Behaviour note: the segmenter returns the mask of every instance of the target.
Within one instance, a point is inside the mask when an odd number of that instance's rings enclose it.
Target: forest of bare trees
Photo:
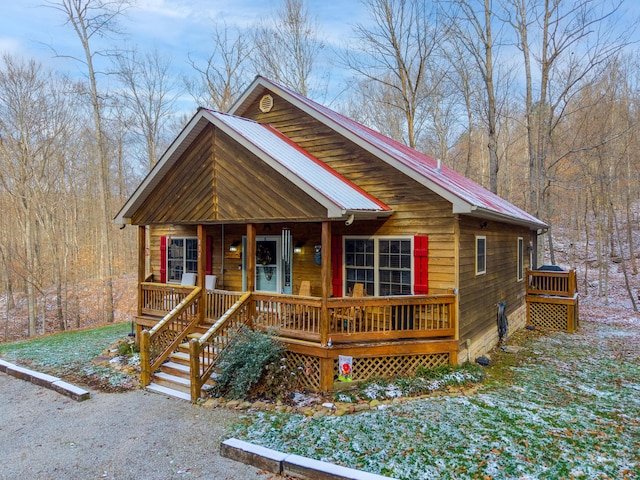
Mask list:
[[[363,0],[369,20],[351,25],[352,36],[342,39],[326,39],[310,5],[303,0],[283,0],[269,17],[263,17],[247,28],[214,21],[202,42],[210,44],[209,55],[200,59],[186,51],[182,59],[164,57],[162,50],[144,51],[126,41],[120,26],[131,2],[127,0],[50,0],[45,3],[59,23],[72,32],[83,55],[75,57],[52,43],[53,57],[71,59],[82,73],[80,77],[51,69],[34,59],[4,53],[0,59],[0,290],[0,341],[78,327],[94,322],[113,322],[119,296],[113,282],[135,272],[136,260],[134,229],[113,225],[112,218],[198,105],[226,110],[257,74],[262,74],[432,156],[547,222],[551,227],[544,239],[545,263],[555,263],[557,243],[569,251],[570,266],[584,265],[584,286],[588,268],[598,270],[598,294],[607,297],[610,259],[622,263],[630,296],[638,269],[634,242],[638,236],[640,148],[638,137],[640,50],[623,27],[629,0]],[[180,110],[178,97],[193,99],[191,111]],[[188,64],[188,73],[176,76],[173,63]],[[92,291],[92,308],[83,307],[83,291]],[[17,317],[21,322],[11,335],[9,329]],[[104,48],[106,37],[114,46]]]

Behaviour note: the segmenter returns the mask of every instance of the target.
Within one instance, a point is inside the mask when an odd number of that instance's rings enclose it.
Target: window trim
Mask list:
[[[475,235],[475,272],[476,276],[486,274],[487,270],[487,236]],[[479,268],[479,244],[480,240],[484,242],[484,257],[483,255],[484,264],[482,269]]]
[[[197,260],[196,263],[196,270],[192,272],[186,269],[187,256],[186,253],[187,244],[187,240],[195,240],[197,246],[198,240],[198,236],[167,236],[166,249],[166,253],[165,251],[167,270],[166,279],[166,283],[177,284],[181,283],[182,279],[170,279],[171,274],[169,270],[170,258],[169,253],[173,240],[184,240],[183,251],[183,273],[197,273]]]
[[[414,295],[414,284],[415,280],[414,275],[414,237],[407,235],[374,235],[370,236],[364,235],[342,235],[342,269],[343,279],[342,292],[343,296],[348,295],[348,289],[346,253],[346,242],[349,240],[373,240],[374,244],[374,251],[373,249],[374,261],[373,269],[374,275],[374,295],[379,297],[380,287],[380,255],[379,240],[389,240],[410,241],[410,265],[409,270],[411,295]]]
[[[519,282],[524,280],[524,237],[518,237],[517,240],[517,281]]]

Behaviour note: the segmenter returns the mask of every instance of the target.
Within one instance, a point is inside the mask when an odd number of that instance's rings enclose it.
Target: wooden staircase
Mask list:
[[[197,325],[195,331],[188,336],[186,341],[179,345],[178,349],[174,352],[170,354],[168,361],[162,364],[159,370],[151,375],[151,382],[146,388],[146,390],[174,397],[188,401],[191,401],[190,394],[190,370],[189,341],[200,338],[208,329],[211,325]],[[204,385],[213,386],[215,380],[209,379]]]

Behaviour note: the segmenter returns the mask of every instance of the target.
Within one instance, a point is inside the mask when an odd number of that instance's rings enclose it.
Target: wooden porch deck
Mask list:
[[[201,292],[199,287],[186,287],[144,282],[139,287],[139,314],[136,318],[142,350],[149,350],[149,376],[169,353],[157,353],[185,340],[189,334],[185,331],[197,324],[210,326],[209,332],[191,343],[193,347],[191,373],[197,391],[191,392],[194,399],[200,394],[198,386],[211,374],[208,370],[219,353],[228,343],[230,333],[243,325],[275,333],[286,344],[288,361],[305,369],[305,388],[319,391],[331,391],[337,387],[339,355],[353,357],[353,380],[358,381],[377,376],[396,376],[412,374],[420,365],[427,368],[457,363],[458,342],[456,338],[456,298],[454,294],[383,297],[320,298],[278,294],[246,293],[217,290]],[[161,338],[172,337],[180,338],[172,343]],[[148,362],[143,354],[142,361]]]

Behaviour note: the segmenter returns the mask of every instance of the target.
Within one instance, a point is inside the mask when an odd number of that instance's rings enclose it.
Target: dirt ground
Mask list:
[[[76,402],[55,392],[0,373],[0,479],[32,478],[37,479],[111,479],[126,480],[203,478],[217,480],[267,480],[274,477],[249,466],[220,457],[219,446],[224,427],[237,418],[234,413],[226,409],[206,409],[160,395],[139,390],[120,394],[93,392],[90,401]]]

